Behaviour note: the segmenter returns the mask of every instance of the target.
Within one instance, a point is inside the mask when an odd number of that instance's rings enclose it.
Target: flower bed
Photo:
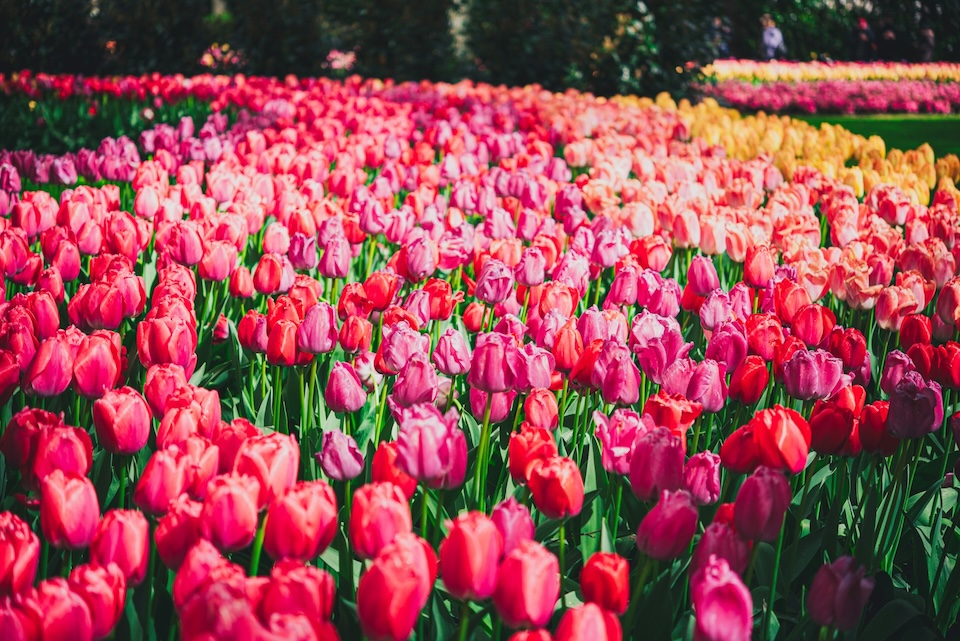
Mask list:
[[[878,63],[801,63],[734,61],[717,61],[703,70],[708,81],[697,87],[701,92],[735,108],[783,113],[915,113],[946,114],[960,112],[960,65],[944,63],[917,65]]]
[[[182,638],[187,639],[672,639],[936,636],[957,614],[955,439],[960,380],[957,157],[935,159],[929,147],[887,153],[883,141],[770,116],[745,117],[715,105],[592,96],[462,84],[235,78],[209,81],[212,113],[63,155],[0,151],[0,395],[5,425],[0,442],[0,627],[4,639]],[[161,86],[198,81],[154,78]]]

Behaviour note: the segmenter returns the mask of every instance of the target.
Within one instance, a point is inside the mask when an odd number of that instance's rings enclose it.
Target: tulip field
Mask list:
[[[929,145],[903,151],[836,127],[658,97],[614,97],[484,85],[232,76],[85,78],[25,74],[0,78],[1,96],[27,122],[41,111],[66,153],[36,148],[0,152],[0,641],[193,640],[791,641],[936,639],[953,634],[960,604],[957,441],[960,436],[960,158],[935,156]],[[78,122],[116,122],[117,135],[86,143]]]

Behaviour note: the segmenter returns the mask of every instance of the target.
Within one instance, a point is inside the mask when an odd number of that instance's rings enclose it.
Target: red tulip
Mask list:
[[[744,405],[752,405],[758,402],[769,381],[769,372],[762,358],[757,355],[748,355],[731,375],[729,390],[729,396]]]
[[[200,531],[202,536],[223,551],[230,552],[240,550],[246,547],[253,541],[258,525],[258,507],[257,498],[261,491],[260,484],[255,477],[237,474],[217,477],[210,482],[200,517]]]
[[[354,553],[361,559],[375,558],[383,548],[389,544],[400,534],[412,532],[412,520],[407,500],[398,486],[388,482],[380,484],[376,482],[359,487],[354,494],[349,524],[349,537]]]
[[[137,325],[137,342],[139,358],[146,368],[152,365],[170,363],[180,365],[184,370],[187,377],[193,376],[197,360],[197,334],[196,327],[179,318],[155,318],[142,321]]]
[[[296,364],[298,359],[297,342],[297,331],[298,325],[293,321],[282,319],[269,331],[266,354],[268,362],[273,365],[278,365],[284,367],[290,367]]]
[[[57,548],[80,549],[87,547],[93,539],[100,515],[100,510],[95,488],[89,479],[74,472],[65,473],[56,469],[45,477],[42,483],[40,511],[41,528],[44,536],[50,544]]]
[[[146,575],[149,555],[148,523],[142,512],[135,510],[111,510],[106,513],[98,525],[90,549],[90,561],[97,565],[106,566],[112,563],[116,564],[131,587],[139,585]]]
[[[93,641],[95,630],[91,610],[83,596],[71,588],[66,579],[56,578],[41,582],[37,589],[36,598],[38,610],[42,613],[41,626],[41,636],[44,641]]]
[[[398,443],[385,441],[380,444],[373,457],[371,464],[371,479],[373,483],[381,483],[388,482],[398,486],[408,502],[413,496],[418,486],[417,480],[402,471],[397,465],[398,451]]]
[[[498,570],[493,602],[498,614],[506,625],[513,628],[526,627],[542,627],[549,621],[558,599],[560,587],[559,566],[557,558],[539,543],[532,541],[524,541],[505,557]]]
[[[267,435],[255,437],[245,441],[238,452],[234,469],[235,474],[246,474],[256,479],[259,486],[258,505],[261,507],[280,497],[296,483],[299,471],[300,457],[299,445],[293,436],[274,432]]]
[[[562,519],[580,514],[584,497],[583,479],[575,462],[568,457],[553,457],[548,459],[538,459],[531,463],[527,469],[527,479],[534,503],[547,518]]]
[[[619,619],[614,613],[604,610],[592,603],[587,604],[567,610],[562,616],[554,637],[558,641],[619,641],[623,638]]]
[[[111,332],[98,331],[85,340],[78,351],[73,364],[73,376],[74,386],[78,393],[87,398],[96,399],[101,397],[109,390],[113,389],[121,380],[121,357],[119,341],[119,335]],[[116,342],[111,338],[116,336]]]
[[[131,387],[122,387],[108,392],[93,403],[93,419],[99,441],[107,452],[116,454],[129,455],[139,452],[147,443],[151,428],[151,412],[146,400]]]
[[[337,532],[338,526],[336,497],[332,489],[324,480],[300,482],[284,495],[270,503],[267,513],[264,540],[264,549],[274,560],[291,559],[305,562],[318,556],[329,546]]]
[[[404,641],[410,636],[430,593],[436,577],[437,563],[434,552],[426,542],[411,533],[404,533],[399,535],[378,554],[369,570],[361,577],[357,592],[357,611],[364,634],[373,641]]]
[[[146,464],[135,489],[133,498],[136,506],[151,514],[160,515],[166,513],[170,502],[179,497],[186,489],[188,460],[185,453],[175,445],[165,449],[154,452]]]
[[[168,512],[158,520],[154,535],[154,539],[159,557],[168,568],[176,570],[180,567],[187,553],[200,539],[200,516],[202,508],[202,504],[191,499],[185,494],[170,503]]]
[[[58,396],[66,390],[73,378],[74,355],[67,341],[63,336],[58,335],[41,341],[30,365],[24,373],[21,385],[24,392],[32,396],[47,397]]]
[[[741,574],[746,571],[750,558],[751,544],[740,535],[731,523],[727,523],[715,518],[714,522],[709,525],[702,534],[691,559],[690,570],[691,576],[696,574],[699,569],[709,564],[712,556],[726,561],[734,572]]]
[[[900,440],[893,436],[887,428],[887,418],[889,407],[889,401],[880,400],[864,406],[860,416],[859,434],[864,452],[879,453],[884,456],[890,456],[896,452],[900,444]]]
[[[93,564],[76,566],[70,574],[68,582],[71,590],[82,597],[89,608],[92,623],[94,640],[108,637],[120,620],[125,606],[127,582],[120,567],[113,564],[104,565]]]
[[[32,596],[26,599],[22,598],[16,600],[9,596],[0,596],[0,638],[11,641],[38,641],[41,637],[41,622],[44,614],[39,611],[39,606],[36,601],[34,592]]]
[[[271,571],[269,583],[264,588],[259,606],[262,619],[267,620],[276,615],[303,615],[312,622],[330,621],[335,599],[335,587],[332,577],[326,572],[313,566],[305,565],[292,561],[282,561],[277,563]]]
[[[774,249],[766,245],[753,245],[747,249],[744,265],[744,280],[750,287],[764,288],[773,276],[777,262]]]
[[[617,554],[600,552],[589,557],[581,572],[580,580],[581,590],[585,599],[589,603],[595,603],[603,609],[622,616],[627,608],[630,596],[629,573],[629,568],[627,560]]]
[[[932,339],[932,324],[930,318],[920,313],[913,313],[904,317],[900,330],[899,337],[900,344],[903,351],[908,351],[913,344],[930,344]]]
[[[508,460],[510,473],[515,482],[519,484],[525,484],[527,479],[527,471],[530,465],[536,460],[547,459],[557,456],[558,452],[556,442],[551,432],[547,429],[528,426],[525,422],[521,427],[521,431],[510,435]]]
[[[40,540],[25,522],[11,512],[0,512],[0,594],[20,594],[32,586],[36,573],[39,560]]]
[[[457,517],[448,527],[448,534],[439,547],[440,571],[446,587],[453,597],[463,600],[483,600],[492,596],[495,586],[498,566],[503,548],[503,540],[494,521],[490,517],[478,512],[470,512]]]
[[[164,364],[162,365],[154,365],[148,368],[146,374],[143,394],[150,406],[154,417],[159,419],[164,416],[169,398],[181,389],[189,385],[183,367],[173,364]]]
[[[93,459],[92,441],[86,431],[79,428],[66,426],[46,427],[41,428],[34,442],[33,460],[28,481],[33,487],[39,487],[45,477],[55,470],[82,475],[88,474],[91,470]]]

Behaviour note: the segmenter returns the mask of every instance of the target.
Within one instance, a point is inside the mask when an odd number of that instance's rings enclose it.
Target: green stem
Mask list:
[[[349,540],[348,536],[351,505],[351,482],[347,480],[344,484],[343,537],[343,544],[339,551],[339,580],[342,597],[349,601],[354,601],[353,574],[353,569],[352,560],[349,549]]]
[[[611,534],[615,543],[617,539],[619,528],[619,517],[621,506],[623,491],[623,481],[619,477],[619,475],[613,475],[613,481],[616,486],[616,491],[614,503],[614,508],[613,519],[611,523]]]
[[[259,564],[264,538],[267,519],[265,515],[259,526],[254,542],[249,569],[249,576],[258,576]]]
[[[282,402],[282,370],[280,366],[275,366],[274,371],[274,375],[273,421],[275,429],[280,432],[286,434],[287,430],[281,423],[280,418]]]
[[[47,575],[49,559],[49,544],[45,537],[40,537],[41,543],[41,552],[39,570],[37,577],[38,582],[47,579]]]
[[[157,558],[156,546],[151,544],[148,563],[148,569],[146,579],[147,597],[146,610],[145,614],[146,618],[144,630],[148,630],[152,629],[151,621],[153,614],[154,586]]]
[[[769,630],[770,620],[775,600],[777,583],[784,537],[785,525],[785,520],[780,529],[773,566],[768,607],[764,610],[762,627],[761,632],[761,641],[767,641]]]
[[[378,448],[381,441],[384,416],[384,410],[387,404],[386,402],[387,390],[387,382],[385,378],[381,383],[381,391],[379,400],[379,404],[377,408],[377,414],[375,430],[374,449]]]
[[[428,513],[429,513],[428,506],[428,489],[426,485],[422,486],[421,501],[421,532],[420,536],[426,541],[428,541],[428,520],[429,522]]]
[[[644,556],[641,562],[643,564],[639,573],[637,579],[624,620],[624,629],[633,630],[633,622],[647,581],[653,565],[653,562],[648,558]]]
[[[565,521],[561,520],[559,527],[559,554],[558,558],[559,562],[559,567],[561,591],[561,604],[564,609],[567,607],[566,592],[563,587],[563,583],[565,576]]]
[[[468,601],[464,600],[461,605],[461,619],[458,637],[458,641],[467,641],[470,615],[470,606]]]
[[[120,477],[120,483],[118,495],[118,508],[122,510],[125,508],[125,501],[128,478],[128,469],[126,457],[122,455],[118,455],[118,465]]]
[[[486,471],[488,463],[487,458],[487,452],[489,445],[491,427],[490,422],[493,394],[488,392],[485,407],[480,440],[478,447],[478,455],[476,468],[474,492],[475,500],[481,511],[484,511],[484,498],[483,493],[485,489]]]

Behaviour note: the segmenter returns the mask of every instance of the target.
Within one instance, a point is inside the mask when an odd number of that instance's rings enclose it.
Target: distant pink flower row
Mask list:
[[[816,81],[795,83],[775,82],[756,84],[740,80],[727,80],[712,84],[705,84],[698,87],[704,95],[716,98],[720,102],[739,109],[807,113],[931,113],[944,114],[960,112],[960,84],[918,80]]]

